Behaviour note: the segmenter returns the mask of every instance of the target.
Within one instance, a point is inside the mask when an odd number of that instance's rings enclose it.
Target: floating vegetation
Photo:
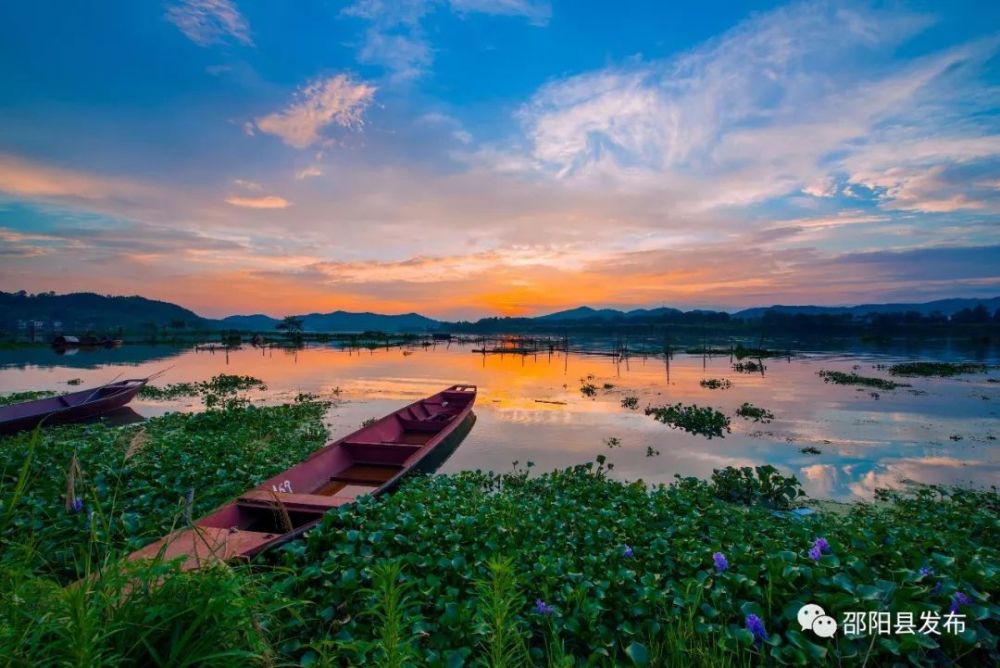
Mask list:
[[[0,453],[0,503],[11,522],[0,521],[0,572],[6,559],[15,557],[11,544],[32,545],[44,558],[31,565],[65,584],[78,579],[77,565],[89,560],[92,536],[98,545],[112,545],[125,554],[169,532],[184,513],[189,490],[195,489],[192,516],[198,517],[268,477],[304,459],[327,439],[322,419],[327,403],[303,402],[280,406],[213,409],[198,413],[172,413],[146,420],[141,426],[111,427],[99,424],[52,427],[38,432],[37,440],[31,432],[5,438]],[[80,510],[68,514],[64,507],[69,486],[64,472],[75,457],[71,502]],[[16,500],[16,511],[10,496],[23,466],[31,482]]]
[[[621,447],[622,443],[620,439],[617,437],[612,436],[605,439],[604,442],[606,446],[610,449],[612,448]]]
[[[665,665],[853,665],[861,655],[879,667],[907,660],[917,665],[993,665],[996,627],[992,601],[1000,552],[996,539],[997,490],[974,491],[916,488],[910,494],[880,493],[878,504],[850,504],[841,512],[814,511],[805,519],[786,511],[802,501],[799,483],[769,467],[716,470],[710,482],[689,477],[653,487],[609,479],[606,466],[586,465],[530,477],[526,470],[411,477],[393,494],[335,509],[299,540],[260,556],[258,570],[237,566],[186,573],[166,564],[122,564],[111,558],[181,517],[190,497],[194,515],[233,494],[237,478],[259,478],[308,452],[322,436],[320,407],[307,418],[305,405],[154,418],[144,426],[149,439],[123,469],[116,456],[136,437],[137,430],[63,428],[46,431],[36,446],[18,436],[16,453],[0,452],[4,514],[0,519],[0,599],[18,603],[0,607],[0,653],[26,665],[79,665],[81,651],[114,665],[161,665],[176,651],[191,665]],[[967,634],[905,634],[893,645],[845,635],[827,644],[802,633],[793,616],[806,590],[815,601],[878,601],[886,609],[946,610],[955,605],[964,616]],[[74,447],[80,451],[76,490],[82,503],[65,510],[61,477]],[[670,618],[672,632],[643,633],[664,623],[664,607],[675,606],[692,614]],[[100,578],[85,578],[77,567],[88,559],[103,565]],[[30,485],[19,486],[16,471],[31,451]],[[166,465],[176,454],[197,470]],[[266,450],[244,471],[238,468],[261,447]]]
[[[378,421],[378,417],[371,417],[362,421],[360,426],[363,428],[368,427],[374,425]]]
[[[629,395],[622,398],[621,402],[621,406],[626,409],[635,410],[639,407],[639,398],[636,396]]]
[[[701,387],[709,389],[729,389],[733,384],[727,379],[721,379],[711,378],[701,380],[700,383]]]
[[[891,365],[889,369],[890,374],[897,376],[929,376],[948,377],[962,374],[981,373],[986,371],[986,365],[977,363],[922,362],[910,362]]]
[[[183,383],[171,384],[163,386],[146,385],[140,389],[138,396],[141,398],[160,400],[170,400],[186,396],[196,396],[199,392],[199,388],[198,384],[185,382]]]
[[[821,454],[821,451],[817,448],[813,446],[808,446],[800,449],[800,452],[807,454],[812,454],[816,455]]]
[[[957,434],[949,435],[949,439],[956,442],[959,441],[963,440],[962,436]]]
[[[763,408],[754,406],[752,403],[744,402],[736,411],[736,415],[745,419],[753,420],[753,422],[770,423],[775,417],[771,411]]]
[[[759,362],[755,362],[751,360],[751,361],[733,363],[732,368],[735,372],[751,374],[752,373],[763,373],[766,369],[765,365]]]
[[[72,378],[74,379],[67,380],[66,383],[67,385],[74,386],[80,385],[82,383],[82,379],[78,378]]]
[[[646,455],[646,457],[658,456],[661,454],[659,450],[655,449],[651,446],[647,446]]]
[[[209,406],[215,405],[222,399],[241,391],[252,389],[267,390],[266,385],[259,379],[249,376],[220,374],[207,381],[196,383],[187,382],[167,385],[162,387],[147,385],[140,389],[139,395],[142,399],[169,400],[187,396],[196,396],[201,395]]]
[[[696,405],[685,405],[678,403],[673,405],[657,407],[649,407],[645,408],[645,414],[653,416],[657,420],[673,428],[681,429],[689,433],[705,436],[710,439],[714,437],[724,437],[724,432],[730,432],[730,420],[726,415],[719,411],[710,407],[700,407]]]
[[[614,389],[615,385],[611,383],[607,382],[603,384],[603,388],[605,391],[609,391],[613,389]]]
[[[0,395],[0,406],[9,406],[12,404],[18,404],[24,401],[33,401],[36,399],[43,399],[46,397],[53,397],[57,394],[51,390],[30,390],[26,392],[12,392],[9,394],[4,394]]]
[[[567,402],[563,401],[552,400],[534,399],[535,403],[539,403],[557,405],[567,405]]]
[[[796,498],[806,495],[795,476],[784,477],[771,465],[751,467],[714,469],[712,476],[715,497],[730,502],[748,506],[759,505],[774,509],[789,509]]]
[[[580,390],[583,395],[587,397],[596,397],[598,390],[597,386],[592,383],[583,380]]]
[[[823,378],[825,382],[843,385],[861,385],[886,390],[891,390],[901,387],[908,387],[908,385],[899,383],[881,378],[862,376],[855,373],[846,373],[838,371],[826,370],[821,370],[817,374]]]

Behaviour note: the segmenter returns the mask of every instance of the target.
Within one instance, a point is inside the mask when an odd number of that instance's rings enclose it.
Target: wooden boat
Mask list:
[[[324,514],[334,508],[351,503],[361,494],[377,496],[395,487],[408,472],[417,469],[448,441],[462,432],[459,427],[472,418],[471,412],[478,388],[471,385],[455,385],[434,395],[411,404],[312,453],[306,460],[267,480],[184,529],[174,532],[130,555],[130,559],[162,557],[167,560],[184,557],[183,569],[196,569],[215,562],[251,557],[259,552],[297,537],[319,522]]]
[[[0,408],[0,434],[10,434],[35,427],[40,424],[47,425],[62,424],[97,417],[122,407],[129,403],[149,379],[131,379],[109,383],[100,387],[82,390],[67,394],[24,402]]]

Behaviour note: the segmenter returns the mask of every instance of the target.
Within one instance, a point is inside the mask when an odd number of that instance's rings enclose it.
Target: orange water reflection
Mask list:
[[[680,354],[668,363],[661,357],[634,358],[620,364],[610,357],[559,353],[482,355],[456,344],[424,347],[350,351],[324,346],[294,351],[250,348],[227,352],[157,350],[156,357],[125,365],[130,347],[98,354],[89,369],[83,353],[73,358],[36,357],[19,368],[0,369],[0,391],[68,388],[65,381],[80,377],[84,386],[105,382],[119,374],[137,378],[171,366],[158,383],[205,380],[219,373],[249,374],[265,380],[269,390],[251,394],[259,402],[288,401],[302,391],[338,399],[327,418],[333,436],[349,433],[368,417],[378,416],[458,381],[479,385],[476,428],[441,470],[481,469],[508,470],[514,460],[534,462],[542,470],[589,461],[605,453],[621,478],[668,482],[674,474],[707,476],[718,466],[771,463],[797,475],[811,494],[824,497],[870,496],[875,486],[898,484],[901,478],[940,483],[996,484],[1000,479],[1000,455],[988,436],[1000,436],[1000,388],[980,377],[952,379],[914,379],[912,388],[880,393],[878,399],[853,387],[827,385],[815,373],[822,368],[848,371],[857,363],[871,376],[873,359],[823,355],[766,361],[765,375],[735,373],[727,357],[705,358]],[[733,417],[731,435],[711,440],[669,429],[642,414],[642,406],[679,402],[710,405],[731,416],[745,400],[767,408],[777,416],[772,424],[757,424]],[[174,402],[136,401],[132,407],[145,416],[200,408],[197,399]],[[732,389],[708,390],[698,382],[711,377],[731,379]],[[622,408],[621,399],[628,394],[639,397],[640,411]],[[594,399],[581,395],[582,381],[599,387]],[[623,445],[609,450],[604,441],[616,436]],[[800,452],[807,445],[820,449],[819,456]],[[648,447],[659,454],[647,457]]]

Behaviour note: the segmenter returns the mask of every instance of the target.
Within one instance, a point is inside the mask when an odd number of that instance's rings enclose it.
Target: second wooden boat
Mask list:
[[[148,381],[148,379],[133,379],[114,382],[95,388],[88,389],[53,397],[49,397],[0,407],[0,434],[9,434],[33,428],[40,424],[46,425],[63,424],[98,417],[127,405]]]
[[[461,430],[460,426],[470,417],[478,389],[472,385],[455,385],[434,395],[411,404],[312,453],[306,460],[267,480],[184,529],[174,532],[130,555],[130,559],[161,557],[165,559],[184,558],[183,569],[196,569],[214,562],[248,557],[298,536],[317,523],[328,510],[353,502],[361,494],[378,495],[394,488],[405,474],[417,468]]]

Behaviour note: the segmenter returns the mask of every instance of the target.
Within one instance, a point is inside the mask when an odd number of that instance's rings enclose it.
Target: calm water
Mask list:
[[[302,391],[338,399],[326,417],[333,437],[355,430],[365,418],[379,416],[458,381],[479,385],[475,429],[441,469],[445,472],[479,468],[502,471],[531,460],[542,470],[585,462],[605,453],[620,478],[668,482],[675,473],[707,477],[715,467],[770,463],[798,476],[811,496],[823,498],[869,498],[876,487],[896,486],[906,479],[929,483],[1000,484],[1000,415],[1000,386],[983,374],[947,379],[907,379],[913,387],[880,392],[877,399],[866,389],[825,384],[816,372],[830,369],[886,376],[872,366],[901,360],[887,355],[811,354],[767,361],[764,375],[734,373],[728,357],[708,358],[677,353],[667,366],[663,358],[635,358],[617,365],[612,358],[574,354],[482,356],[465,347],[453,345],[407,350],[348,351],[322,346],[296,351],[244,349],[227,353],[135,346],[60,356],[49,350],[5,351],[0,355],[0,392],[40,389],[71,390],[66,381],[80,377],[83,388],[121,377],[142,377],[171,366],[158,384],[203,380],[219,373],[248,374],[264,379],[269,390],[252,395],[261,403],[287,401]],[[744,400],[769,409],[777,416],[771,424],[757,424],[733,416],[731,435],[710,440],[671,429],[642,414],[641,406],[680,402],[712,406],[731,415]],[[197,398],[174,402],[134,401],[131,408],[147,418],[171,410],[199,410]],[[591,399],[580,394],[581,379],[592,375],[594,385],[614,384]],[[732,380],[731,390],[707,390],[698,381],[712,377]],[[641,398],[638,412],[622,408],[620,401],[628,393]],[[822,454],[803,454],[800,448],[816,446]],[[622,446],[610,449],[604,442],[614,436]]]

